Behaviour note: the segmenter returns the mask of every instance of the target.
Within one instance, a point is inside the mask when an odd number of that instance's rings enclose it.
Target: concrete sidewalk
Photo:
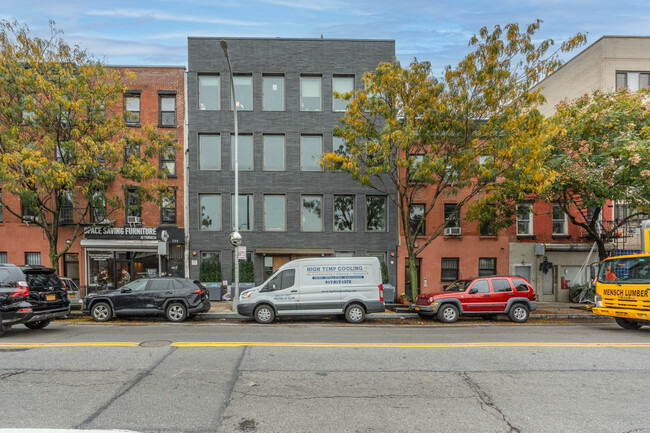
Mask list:
[[[550,318],[567,319],[592,319],[599,316],[596,316],[582,304],[555,302],[539,302],[537,310],[531,312],[531,319],[546,319]],[[244,317],[232,310],[232,301],[212,301],[209,312],[200,314],[199,317],[206,318],[231,319],[243,319]],[[376,313],[368,314],[367,318],[417,318],[418,316],[410,307],[402,304],[388,303],[384,313]]]

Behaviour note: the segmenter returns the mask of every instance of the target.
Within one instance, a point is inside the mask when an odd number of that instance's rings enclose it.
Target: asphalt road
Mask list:
[[[121,429],[148,432],[650,432],[647,397],[650,386],[650,327],[628,332],[608,322],[560,325],[521,325],[503,326],[482,322],[466,322],[449,326],[357,326],[308,320],[263,326],[248,322],[229,323],[209,322],[176,324],[139,322],[131,324],[85,324],[55,323],[39,332],[16,326],[0,337],[0,428],[24,428]]]

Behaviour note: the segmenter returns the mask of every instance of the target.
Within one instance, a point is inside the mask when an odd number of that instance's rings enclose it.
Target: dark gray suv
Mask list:
[[[23,324],[31,329],[41,329],[47,326],[52,319],[65,317],[70,311],[66,290],[53,269],[39,266],[19,266],[11,264],[0,264],[0,334],[6,329],[17,324]]]

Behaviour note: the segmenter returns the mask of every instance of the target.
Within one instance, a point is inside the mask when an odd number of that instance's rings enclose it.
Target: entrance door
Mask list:
[[[551,267],[547,272],[546,274],[542,273],[543,277],[543,294],[546,295],[553,295],[554,293],[554,269]]]
[[[518,266],[515,266],[514,270],[514,274],[522,277],[526,279],[527,281],[531,282],[531,267],[528,265],[522,265]]]
[[[273,272],[277,271],[281,266],[290,261],[290,256],[273,256]]]

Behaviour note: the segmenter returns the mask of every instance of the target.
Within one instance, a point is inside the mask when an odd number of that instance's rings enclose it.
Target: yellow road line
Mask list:
[[[326,347],[349,348],[461,348],[484,347],[650,347],[650,343],[554,343],[550,342],[546,343],[542,342],[481,342],[459,343],[326,343],[304,342],[178,342],[171,345],[177,347],[242,347],[246,346],[257,347]]]
[[[492,347],[569,347],[588,348],[611,347],[631,347],[650,348],[650,343],[597,343],[543,342],[479,342],[457,343],[331,343],[309,342],[177,342],[170,345],[183,348],[196,347],[318,347],[343,348],[469,348]],[[140,342],[63,342],[59,343],[0,343],[0,348],[35,348],[58,347],[134,347],[140,345]]]

